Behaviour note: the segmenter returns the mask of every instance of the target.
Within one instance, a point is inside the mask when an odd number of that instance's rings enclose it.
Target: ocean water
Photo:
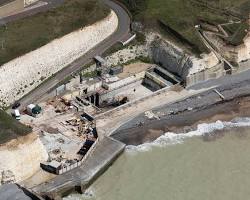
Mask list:
[[[179,134],[171,133],[167,133],[153,142],[144,144],[137,146],[128,146],[125,152],[83,195],[77,194],[72,194],[65,198],[65,200],[83,200],[87,199],[94,200],[213,200],[243,200],[250,198],[250,118],[239,118],[229,122],[223,122],[219,121],[209,124],[200,124],[197,129],[188,133]]]

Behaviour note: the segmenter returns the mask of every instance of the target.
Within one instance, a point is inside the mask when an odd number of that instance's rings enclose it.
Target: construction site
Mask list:
[[[64,173],[83,164],[98,140],[110,135],[120,126],[130,120],[138,114],[143,113],[148,119],[160,117],[149,111],[160,103],[163,99],[167,102],[177,98],[183,98],[194,94],[194,91],[185,89],[200,82],[214,78],[218,78],[228,74],[233,74],[232,66],[229,71],[225,66],[231,66],[230,62],[222,56],[217,51],[210,42],[204,39],[204,43],[211,48],[211,53],[204,56],[200,59],[190,56],[177,47],[158,38],[153,41],[147,49],[151,51],[152,63],[139,61],[126,64],[115,64],[98,55],[93,58],[94,63],[94,71],[90,71],[88,75],[80,73],[66,83],[58,86],[39,102],[42,112],[35,116],[24,114],[21,118],[21,122],[31,127],[39,136],[48,153],[49,158],[47,162],[41,164],[41,168],[49,173],[58,174]],[[198,30],[202,38],[208,32]],[[238,63],[241,72],[241,59]],[[196,29],[202,29],[199,25]],[[144,125],[139,123],[137,126]]]
[[[136,40],[136,33],[132,31],[128,36],[120,39],[121,50],[106,54],[86,48],[86,62],[80,63],[73,63],[59,76],[51,71],[54,67],[48,70],[51,79],[38,89],[36,89],[37,94],[26,99],[13,98],[11,115],[17,120],[31,129],[41,143],[34,146],[30,151],[34,152],[37,146],[42,147],[34,155],[44,154],[39,160],[29,159],[37,163],[39,170],[34,169],[34,174],[20,177],[13,173],[16,166],[2,174],[5,183],[16,183],[47,199],[60,199],[68,194],[73,190],[82,193],[122,152],[127,144],[139,144],[153,140],[156,135],[164,134],[172,126],[178,126],[178,120],[177,116],[197,112],[209,106],[234,99],[226,93],[238,83],[238,79],[242,79],[240,83],[241,89],[234,89],[241,95],[247,93],[249,83],[244,85],[247,79],[238,73],[249,69],[249,27],[242,26],[238,27],[241,21],[233,21],[227,24],[212,25],[206,22],[192,27],[203,44],[210,51],[199,56],[193,54],[167,40],[157,33],[145,33],[145,43],[136,42],[128,45],[132,40]],[[231,33],[235,26],[240,29],[240,42],[233,45],[228,40],[236,34]],[[112,12],[103,33],[107,33],[111,26],[120,22]],[[44,79],[40,71],[35,71],[34,78],[41,76],[40,81]],[[89,47],[94,42],[90,40],[84,46]],[[26,88],[32,85],[33,81],[22,86]],[[8,82],[8,91],[12,92]],[[39,53],[39,58],[46,60]],[[72,59],[71,55],[64,60]],[[70,46],[65,43],[66,50]],[[29,165],[24,171],[29,171]],[[28,1],[21,1],[26,5]],[[230,86],[232,80],[236,82]],[[84,52],[80,48],[79,53]],[[189,121],[186,119],[180,123]],[[113,26],[114,31],[118,29]],[[250,25],[250,20],[246,22]],[[69,43],[73,43],[70,38]],[[72,49],[76,48],[72,44]],[[86,74],[84,70],[89,70]],[[82,37],[86,36],[85,32]],[[58,56],[50,56],[54,58]]]
[[[94,59],[96,63],[96,67],[98,76],[94,78],[86,78],[80,76],[67,84],[59,87],[54,91],[55,96],[51,96],[39,103],[39,107],[41,107],[41,112],[35,115],[31,115],[27,107],[26,111],[22,112],[21,122],[32,127],[34,132],[38,133],[39,136],[48,153],[49,158],[47,162],[40,164],[41,168],[46,171],[53,174],[62,174],[82,164],[91,151],[94,147],[100,137],[97,133],[95,117],[127,103],[131,103],[135,102],[139,99],[146,98],[154,94],[155,92],[164,88],[170,91],[176,84],[180,84],[181,80],[176,77],[163,68],[154,64],[142,63],[136,63],[124,66],[119,66],[110,68],[106,64],[106,60],[97,55]],[[102,139],[105,135],[100,135]]]

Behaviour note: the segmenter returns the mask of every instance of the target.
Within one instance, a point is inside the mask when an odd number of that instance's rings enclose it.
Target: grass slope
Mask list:
[[[178,37],[178,33],[184,40],[184,43],[188,43],[196,46],[196,52],[200,53],[206,50],[203,45],[200,41],[195,31],[194,26],[202,20],[212,23],[218,24],[227,22],[231,20],[237,21],[240,20],[244,20],[248,17],[250,10],[250,1],[248,0],[190,0],[119,0],[123,3],[129,8],[133,15],[136,20],[140,20],[146,25],[151,26],[155,26],[155,21],[161,21],[161,22],[169,32],[171,32]]]
[[[4,143],[12,139],[17,138],[17,137],[26,135],[32,131],[31,128],[28,127],[20,123],[16,120],[0,109],[0,144]]]
[[[82,27],[93,23],[107,16],[109,9],[102,4],[99,0],[65,0],[65,2],[60,6],[43,13],[39,13],[33,16],[29,17],[13,22],[9,23],[5,26],[0,27],[0,65],[26,53],[36,49],[46,44],[52,40],[60,37]]]

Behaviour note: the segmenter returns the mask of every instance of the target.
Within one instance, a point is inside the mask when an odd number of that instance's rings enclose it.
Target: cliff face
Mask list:
[[[250,31],[245,38],[244,37],[243,44],[235,48],[235,51],[238,53],[238,57],[237,61],[240,62],[247,60],[249,60],[250,58]]]
[[[192,64],[188,57],[186,57],[186,56],[182,50],[174,46],[173,45],[162,40],[158,40],[154,42],[153,43],[151,49],[150,49],[152,57],[155,63],[159,64],[170,72],[182,78],[183,80],[188,75],[189,71],[192,66]]]
[[[202,54],[200,59],[199,58],[185,54],[182,50],[175,46],[165,41],[161,40],[157,40],[152,44],[151,51],[152,60],[170,72],[180,77],[187,85],[191,85],[201,81],[204,81],[212,77],[214,78],[223,74],[224,70],[223,66],[219,66],[219,61],[216,56],[212,53],[208,54]]]
[[[10,179],[18,182],[28,178],[34,174],[35,172],[39,170],[40,166],[40,162],[44,161],[48,159],[48,155],[43,145],[40,140],[34,132],[29,135],[12,140],[11,141],[0,146],[0,174],[1,184],[7,181]]]

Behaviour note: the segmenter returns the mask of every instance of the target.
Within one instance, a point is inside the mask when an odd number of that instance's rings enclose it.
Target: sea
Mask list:
[[[63,200],[83,200],[87,199],[92,200],[243,200],[250,199],[250,118],[237,118],[229,122],[225,122],[219,121],[208,124],[199,124],[196,129],[186,133],[177,134],[173,133],[166,133],[154,141],[136,146],[127,146],[126,150],[104,174],[83,194],[71,194]]]

